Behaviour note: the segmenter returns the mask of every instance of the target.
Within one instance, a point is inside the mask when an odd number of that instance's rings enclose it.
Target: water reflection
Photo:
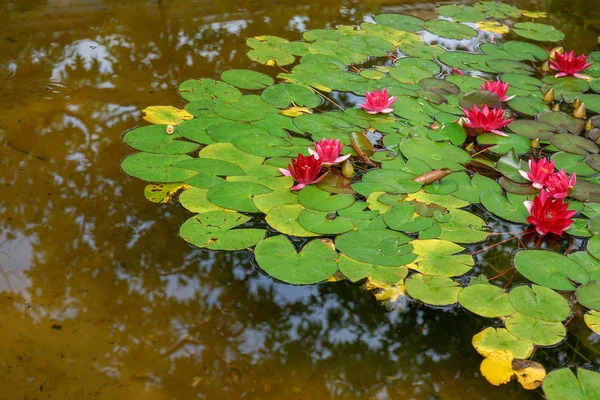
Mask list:
[[[191,249],[177,237],[178,227],[189,214],[175,207],[154,205],[142,197],[143,184],[120,173],[119,160],[131,151],[121,143],[121,133],[140,123],[140,109],[155,104],[182,104],[174,89],[185,77],[216,76],[223,69],[255,67],[245,56],[244,38],[267,33],[297,40],[304,29],[360,22],[365,15],[385,10],[402,11],[395,2],[335,0],[321,1],[130,1],[18,1],[1,5],[0,45],[4,56],[0,64],[1,139],[0,206],[3,222],[0,226],[0,355],[0,385],[5,399],[52,397],[70,399],[170,399],[213,398],[289,399],[324,398],[490,399],[535,397],[512,384],[496,389],[477,376],[480,358],[470,346],[470,338],[485,322],[460,312],[411,307],[406,311],[389,313],[376,304],[371,294],[354,285],[339,283],[305,288],[279,284],[257,272],[246,253],[211,253]],[[399,2],[424,15],[431,12],[431,4],[415,1]]]

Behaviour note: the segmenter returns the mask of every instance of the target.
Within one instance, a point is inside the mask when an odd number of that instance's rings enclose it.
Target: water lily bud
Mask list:
[[[538,148],[540,145],[540,138],[536,138],[531,140],[531,147],[536,148]]]
[[[550,72],[551,70],[551,69],[549,65],[548,61],[546,61],[542,64],[541,69],[542,71],[546,72]]]
[[[579,107],[581,104],[581,100],[578,98],[576,98],[573,103],[572,106],[575,108]]]
[[[552,111],[556,112],[560,112],[561,110],[560,103],[556,103],[552,108]]]
[[[465,150],[469,152],[473,151],[474,149],[475,148],[473,143],[470,143],[466,145]]]
[[[591,118],[587,120],[584,128],[586,131],[590,131],[595,128],[592,118]]]
[[[169,135],[172,135],[174,132],[174,126],[172,125],[167,125],[166,129],[166,133]]]
[[[555,91],[553,87],[549,90],[548,90],[544,96],[543,100],[546,102],[553,102],[555,99]]]
[[[573,112],[573,116],[576,118],[582,119],[586,117],[586,112],[587,112],[585,104],[582,102]]]
[[[554,59],[555,58],[557,53],[561,55],[564,53],[564,48],[562,47],[554,47],[549,53],[549,57]]]
[[[351,178],[352,177],[354,173],[354,169],[353,164],[349,161],[351,160],[345,160],[342,165],[342,175],[347,178]]]

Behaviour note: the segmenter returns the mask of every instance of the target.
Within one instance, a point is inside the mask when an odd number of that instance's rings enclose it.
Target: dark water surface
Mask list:
[[[0,399],[146,399],[150,400],[225,399],[539,399],[540,392],[525,392],[515,382],[496,389],[478,375],[481,358],[471,346],[471,336],[490,323],[457,310],[435,310],[416,306],[388,313],[368,291],[347,282],[300,288],[277,283],[257,272],[246,253],[214,253],[192,249],[178,237],[178,228],[189,213],[172,205],[157,205],[144,200],[143,183],[120,172],[120,160],[132,151],[121,142],[122,132],[142,123],[140,110],[150,105],[183,105],[175,88],[187,78],[218,77],[222,69],[254,67],[246,56],[245,37],[268,34],[297,39],[303,30],[359,22],[367,15],[383,12],[405,12],[432,18],[434,3],[409,0],[216,1],[50,0],[0,0],[0,219]],[[584,1],[540,0],[514,3],[520,6],[553,12],[549,21],[564,30],[576,50],[590,52],[596,43],[599,12]]]

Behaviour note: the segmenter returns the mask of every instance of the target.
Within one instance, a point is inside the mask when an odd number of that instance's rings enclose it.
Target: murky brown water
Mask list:
[[[185,210],[149,203],[143,196],[143,182],[126,177],[119,169],[120,159],[132,151],[121,143],[121,133],[141,123],[140,110],[150,105],[183,105],[175,90],[179,82],[192,77],[216,77],[223,69],[253,67],[245,55],[245,38],[266,33],[296,39],[303,30],[356,22],[371,13],[408,11],[421,16],[431,15],[432,4],[418,1],[284,0],[157,1],[109,0],[0,0],[0,151],[2,167],[0,174],[0,399],[169,399],[520,399],[539,398],[540,393],[527,393],[514,383],[495,389],[478,375],[479,356],[471,346],[470,337],[488,323],[461,312],[413,307],[402,312],[386,312],[365,289],[344,283],[299,288],[277,283],[257,272],[244,253],[213,253],[191,249],[178,236],[178,227],[187,217]],[[589,52],[596,43],[598,14],[594,18],[585,2],[545,1],[519,3],[536,9],[556,9],[551,21],[572,37],[575,49]]]

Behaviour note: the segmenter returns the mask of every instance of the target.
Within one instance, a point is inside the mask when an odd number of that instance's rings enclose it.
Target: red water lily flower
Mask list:
[[[559,72],[554,76],[557,78],[570,75],[579,78],[586,79],[587,77],[579,73],[593,64],[587,62],[588,57],[585,55],[574,56],[574,50],[563,54],[555,53],[555,60],[550,60],[549,63],[550,67]]]
[[[557,235],[562,235],[564,231],[570,228],[573,222],[572,218],[577,212],[573,210],[569,212],[568,207],[568,203],[564,203],[562,199],[553,199],[548,192],[542,191],[539,196],[534,197],[533,202],[529,201],[524,202],[525,206],[528,210],[530,215],[526,220],[534,226],[537,232],[541,235],[545,235],[549,233],[553,233]]]
[[[340,141],[336,139],[327,139],[323,138],[318,142],[314,142],[315,151],[309,148],[308,150],[310,154],[323,163],[323,165],[331,165],[340,163],[344,161],[350,157],[350,154],[342,156],[340,156],[343,147]]]
[[[506,119],[504,116],[504,110],[502,109],[490,108],[485,104],[481,110],[477,105],[474,105],[470,110],[462,109],[467,119],[465,122],[465,126],[470,129],[473,133],[478,134],[486,132],[493,133],[502,136],[508,136],[507,134],[499,130],[513,121],[513,119]]]
[[[306,157],[299,153],[297,159],[292,159],[291,164],[288,164],[288,169],[279,168],[279,170],[283,175],[292,177],[292,178],[299,183],[290,188],[290,190],[298,190],[310,184],[318,183],[325,175],[325,174],[318,178],[322,165],[322,161],[311,155],[311,156]]]
[[[365,103],[358,105],[362,108],[371,114],[384,113],[390,113],[394,110],[390,106],[397,100],[397,96],[388,97],[387,89],[384,88],[381,92],[376,89],[372,92],[366,92],[366,98]]]
[[[570,178],[562,168],[556,173],[551,175],[547,180],[545,184],[547,190],[552,197],[556,199],[562,199],[571,195],[573,190],[576,183],[576,175],[575,171]]]
[[[554,174],[555,167],[553,162],[545,158],[541,158],[537,163],[534,159],[529,159],[529,172],[519,170],[519,173],[526,179],[532,182],[532,186],[537,189],[541,189],[545,187],[549,178]]]
[[[494,93],[499,97],[501,102],[505,102],[509,101],[516,96],[507,96],[507,91],[509,87],[508,83],[501,82],[500,79],[496,81],[487,81],[482,85],[481,85],[480,89]]]

